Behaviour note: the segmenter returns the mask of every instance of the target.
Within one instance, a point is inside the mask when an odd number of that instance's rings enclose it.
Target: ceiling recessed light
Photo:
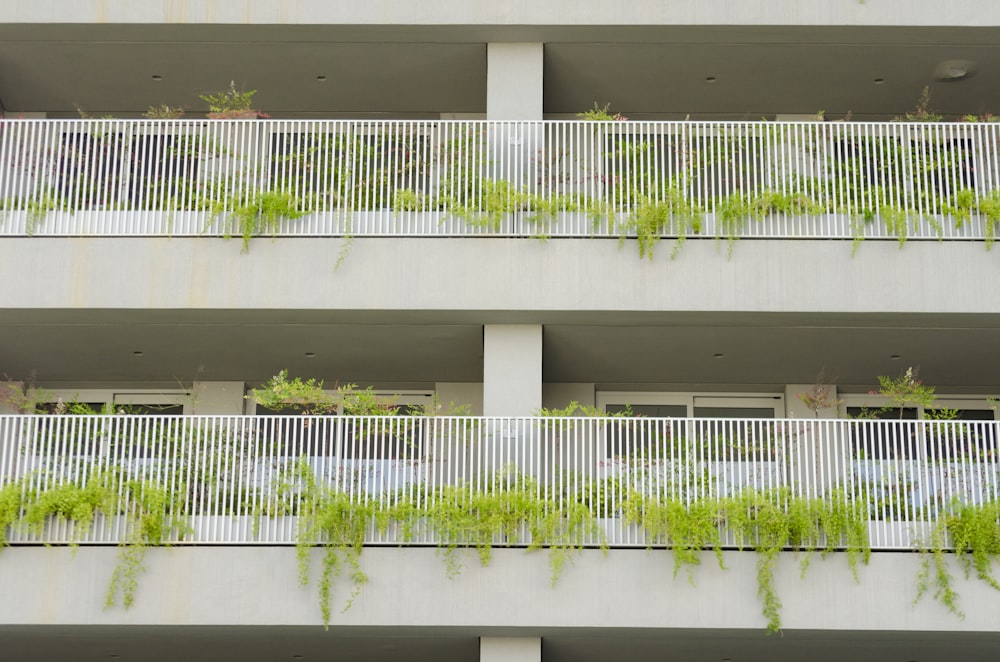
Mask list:
[[[899,360],[901,357],[901,355],[895,354],[889,356],[890,360]]]
[[[163,76],[158,74],[155,74],[151,76],[152,80],[157,81],[159,81],[163,79]]]
[[[957,82],[966,79],[975,73],[976,67],[976,63],[969,60],[964,60],[956,59],[954,60],[946,60],[937,65],[934,72],[935,79],[944,82]]]
[[[882,78],[876,78],[872,80],[875,85],[880,85],[884,83],[886,79]]]
[[[317,75],[316,78],[317,81],[325,81],[327,80],[327,76],[323,75]]]
[[[144,356],[144,352],[142,351],[137,350],[132,352],[133,357],[140,357]]]
[[[718,359],[720,359],[724,357],[725,355],[722,353],[715,353],[713,356],[713,358]]]
[[[314,358],[316,357],[316,353],[314,352],[305,352],[304,355],[307,358]]]
[[[705,78],[705,82],[709,83],[713,83],[717,82],[717,78],[714,76],[709,76]]]

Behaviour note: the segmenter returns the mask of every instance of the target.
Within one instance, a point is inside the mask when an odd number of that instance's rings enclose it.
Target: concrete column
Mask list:
[[[193,383],[192,396],[192,413],[199,415],[240,415],[244,413],[244,394],[245,386],[244,382],[201,382],[197,381]]]
[[[532,416],[542,405],[542,325],[484,325],[484,371],[483,414],[487,416]]]
[[[521,638],[505,637],[480,637],[480,662],[541,662],[541,637],[525,637]]]
[[[543,43],[488,43],[487,48],[487,120],[541,120],[543,113]]]

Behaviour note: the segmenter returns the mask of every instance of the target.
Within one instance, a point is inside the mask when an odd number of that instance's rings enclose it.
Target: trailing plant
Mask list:
[[[931,532],[929,541],[921,546],[922,558],[920,571],[917,578],[917,595],[914,602],[919,601],[929,590],[933,589],[933,597],[959,617],[965,617],[958,605],[958,595],[952,585],[953,576],[950,570],[945,544],[949,537],[955,558],[967,579],[974,572],[977,578],[996,590],[1000,590],[1000,585],[993,573],[993,564],[1000,555],[1000,501],[990,501],[980,504],[968,504],[955,501],[939,513],[939,518]]]
[[[24,516],[21,522],[37,535],[41,534],[47,521],[53,517],[73,524],[75,532],[82,533],[89,530],[97,513],[112,515],[116,513],[117,505],[117,491],[113,488],[114,477],[107,472],[95,472],[81,485],[70,483],[61,483],[32,495],[26,499]]]
[[[133,604],[138,586],[138,577],[145,569],[143,562],[149,546],[163,546],[167,537],[174,535],[181,538],[192,530],[184,518],[173,516],[167,513],[180,511],[181,505],[177,494],[151,481],[131,480],[124,484],[126,496],[123,506],[128,522],[128,534],[119,545],[118,561],[114,569],[105,599],[105,608],[114,606],[120,593],[124,607],[128,608]]]
[[[670,234],[677,236],[671,252],[671,259],[675,259],[688,236],[700,232],[703,224],[703,217],[701,209],[691,202],[683,191],[676,187],[670,187],[664,191],[661,200],[640,199],[631,212],[625,224],[625,231],[636,234],[640,257],[653,258],[653,248],[663,235]],[[619,240],[624,241],[625,233]]]
[[[216,202],[211,208],[211,220],[228,212],[226,233],[230,233],[235,229],[242,239],[242,252],[248,252],[250,239],[255,236],[269,232],[273,233],[277,231],[283,219],[295,220],[303,216],[306,212],[302,201],[291,193],[278,191],[266,191],[253,194],[246,202],[237,198]]]
[[[7,530],[19,521],[22,511],[24,486],[22,480],[10,482],[0,486],[0,552],[8,544]]]
[[[987,250],[991,249],[995,241],[997,228],[1000,223],[1000,189],[992,191],[979,199],[978,206],[979,213],[984,217],[984,224],[985,238]]]
[[[319,485],[316,481],[310,466],[303,460],[299,464],[297,476],[302,494],[299,515],[298,539],[296,544],[300,585],[307,586],[310,580],[311,551],[315,547],[321,547],[323,552],[319,582],[319,602],[324,625],[328,627],[331,615],[332,583],[347,569],[354,587],[342,610],[348,610],[368,578],[361,568],[359,560],[362,552],[366,533],[374,515],[374,507],[364,503],[360,503],[344,492]]]
[[[845,546],[850,569],[857,580],[858,561],[868,562],[870,555],[866,524],[867,512],[840,492],[833,492],[824,499],[813,499],[793,495],[786,487],[767,491],[747,490],[731,497],[701,497],[693,500],[665,499],[631,492],[623,510],[627,521],[641,525],[655,541],[670,546],[674,560],[674,574],[687,567],[689,580],[693,581],[693,567],[699,565],[703,549],[715,552],[720,568],[724,568],[721,531],[725,528],[734,534],[740,549],[750,547],[757,552],[758,594],[769,631],[776,632],[781,628],[780,611],[781,603],[774,586],[774,570],[781,551],[788,549],[804,552],[800,569],[803,575],[808,567],[811,552],[819,550],[825,555],[841,546]]]

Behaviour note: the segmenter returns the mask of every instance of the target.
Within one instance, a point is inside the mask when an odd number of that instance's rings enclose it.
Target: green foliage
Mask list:
[[[133,604],[138,586],[138,577],[145,569],[143,563],[148,547],[164,545],[165,539],[172,534],[182,537],[191,530],[183,518],[172,517],[167,513],[180,510],[179,494],[150,481],[132,480],[125,484],[127,497],[122,507],[128,519],[128,536],[120,543],[118,561],[112,574],[105,600],[105,607],[115,606],[117,596],[121,595],[123,605],[127,608]]]
[[[593,107],[577,114],[577,118],[588,121],[625,121],[629,119],[618,112],[613,113],[609,110],[611,106],[610,101],[603,106],[599,106],[595,100]]]
[[[248,398],[252,398],[256,403],[273,411],[282,411],[289,409],[300,411],[304,414],[324,414],[336,412],[337,406],[336,400],[325,392],[322,381],[312,378],[304,380],[298,377],[289,379],[287,369],[283,369],[258,388],[252,389]]]
[[[624,227],[627,231],[636,234],[640,256],[652,259],[654,245],[665,233],[677,236],[670,258],[675,260],[688,235],[700,233],[703,222],[702,210],[691,202],[683,191],[676,187],[671,187],[665,191],[662,199],[656,202],[645,199],[641,199],[628,217]]]
[[[256,193],[244,202],[237,198],[233,198],[227,201],[216,202],[212,207],[212,219],[222,215],[228,209],[226,233],[230,233],[234,230],[242,239],[242,252],[248,252],[250,239],[255,236],[277,231],[283,219],[293,220],[300,218],[306,213],[303,202],[291,193],[276,191],[266,191]]]
[[[71,522],[77,532],[84,532],[90,528],[97,513],[112,514],[116,513],[117,498],[113,474],[105,473],[93,473],[82,485],[67,483],[57,484],[26,499],[25,512],[22,522],[37,534],[41,534],[46,522],[53,517]]]
[[[915,602],[920,600],[929,590],[933,589],[933,597],[959,617],[965,617],[958,605],[958,594],[952,586],[953,576],[950,570],[946,545],[949,538],[956,558],[967,579],[974,571],[976,577],[998,591],[1000,586],[993,572],[993,565],[1000,554],[1000,501],[990,501],[982,504],[966,504],[955,502],[939,515],[939,519],[930,534],[930,539],[921,550],[923,554],[921,568],[917,580],[917,594]]]
[[[693,582],[693,567],[699,565],[702,550],[713,550],[720,566],[724,569],[721,531],[726,528],[734,534],[740,548],[751,547],[757,551],[758,593],[769,631],[775,632],[780,629],[780,600],[774,588],[774,570],[781,551],[791,549],[805,553],[801,565],[803,575],[809,564],[810,552],[820,550],[825,554],[845,544],[849,565],[857,579],[858,560],[867,563],[870,554],[866,524],[867,513],[838,491],[823,499],[811,499],[792,495],[787,488],[764,491],[747,490],[739,495],[719,498],[702,498],[690,501],[649,497],[635,492],[630,494],[623,511],[626,521],[641,525],[655,541],[668,545],[672,549],[675,576],[682,567],[687,568],[689,580]]]
[[[0,552],[7,544],[7,532],[9,528],[19,521],[23,504],[23,495],[24,487],[22,481],[14,481],[0,486]]]
[[[213,113],[227,113],[252,110],[252,97],[256,94],[256,90],[244,91],[238,90],[235,85],[235,81],[231,81],[228,89],[221,91],[198,96],[208,104],[209,111]]]
[[[925,86],[922,91],[915,108],[912,112],[908,112],[903,115],[892,119],[896,122],[939,122],[943,120],[943,116],[931,110],[930,101],[930,91],[929,86]]]
[[[978,205],[979,212],[984,218],[984,225],[986,245],[987,249],[991,249],[996,237],[996,231],[999,224],[1000,226],[1000,190],[993,190],[988,194],[980,198]]]
[[[357,503],[348,494],[318,485],[309,466],[303,460],[297,471],[302,491],[302,504],[300,512],[297,548],[300,584],[304,586],[309,583],[311,550],[317,546],[324,549],[319,584],[319,599],[324,625],[328,626],[331,615],[331,602],[334,582],[346,568],[350,574],[354,588],[343,609],[347,610],[368,579],[359,563],[367,530],[375,512],[372,506]]]
[[[913,368],[909,367],[903,375],[897,378],[893,378],[881,375],[877,377],[880,385],[878,393],[888,400],[888,404],[882,411],[898,410],[900,419],[902,419],[904,409],[910,407],[929,408],[936,399],[935,387],[925,385],[916,375]]]
[[[0,403],[8,406],[17,412],[22,414],[37,413],[40,405],[52,400],[52,394],[48,391],[35,385],[32,380],[18,380],[4,374],[4,378],[0,382]]]

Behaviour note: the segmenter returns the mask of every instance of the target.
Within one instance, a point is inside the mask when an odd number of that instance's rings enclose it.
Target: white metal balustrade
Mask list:
[[[662,212],[655,234],[718,237],[831,238],[992,239],[1000,206],[1000,125],[989,123],[710,122],[218,120],[0,120],[0,235],[79,236],[220,236],[239,233],[240,214],[266,216],[272,221],[263,233],[275,236],[422,236],[603,237],[635,236],[643,213]]]
[[[635,491],[649,498],[690,502],[755,490],[787,489],[791,495],[859,502],[868,516],[871,545],[873,549],[909,549],[924,539],[940,516],[957,503],[982,504],[1000,499],[1000,422],[629,418],[553,418],[282,416],[0,416],[0,489],[15,484],[23,495],[37,494],[64,485],[84,485],[92,475],[104,475],[127,501],[127,485],[158,485],[172,495],[164,508],[192,529],[174,542],[197,544],[295,544],[305,477],[354,501],[388,507],[405,500],[418,510],[448,495],[445,486],[474,494],[517,488],[530,490],[558,508],[570,503],[585,505],[601,524],[601,534],[587,534],[584,545],[648,546],[647,534],[623,518],[622,506]],[[14,525],[7,533],[10,543],[116,543],[130,534],[120,502],[83,532],[54,517],[40,534]],[[368,544],[407,543],[396,530],[371,527]],[[421,531],[408,543],[437,543],[433,531]]]

